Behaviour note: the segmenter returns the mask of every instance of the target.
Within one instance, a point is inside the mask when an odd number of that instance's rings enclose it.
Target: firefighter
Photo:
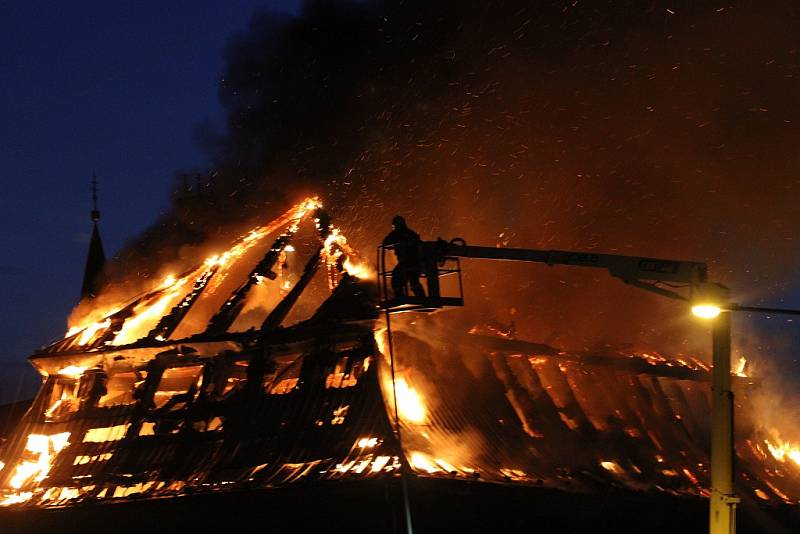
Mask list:
[[[384,239],[381,245],[393,248],[397,259],[397,264],[392,272],[392,286],[395,298],[407,296],[407,288],[409,284],[415,297],[425,297],[425,292],[419,280],[421,272],[421,240],[419,234],[408,228],[403,217],[397,215],[392,220],[393,229]]]

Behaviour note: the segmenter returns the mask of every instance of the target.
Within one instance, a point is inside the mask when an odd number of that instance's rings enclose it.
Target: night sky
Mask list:
[[[116,254],[125,242],[147,228],[166,206],[175,171],[206,163],[193,138],[197,124],[222,121],[223,113],[217,94],[225,44],[235,33],[244,31],[255,11],[268,9],[292,14],[298,7],[298,0],[238,0],[234,2],[204,1],[138,2],[134,4],[111,2],[0,2],[0,175],[2,182],[0,210],[0,334],[3,341],[0,357],[0,401],[11,399],[24,376],[28,394],[35,383],[25,359],[35,349],[64,333],[67,315],[78,299],[90,232],[90,178],[96,172],[100,187],[101,230],[107,256]]]
[[[772,10],[759,4],[638,2],[451,2],[407,1],[333,2],[272,1],[137,3],[136,8],[97,2],[68,5],[33,2],[0,4],[0,172],[3,178],[0,273],[1,400],[15,397],[24,375],[26,392],[35,384],[24,358],[64,333],[67,316],[78,298],[90,231],[90,179],[96,172],[100,188],[101,231],[108,257],[121,253],[115,274],[148,280],[186,244],[225,237],[236,225],[282,211],[293,197],[312,191],[320,193],[356,247],[372,251],[394,213],[403,213],[424,237],[461,236],[476,244],[600,251],[709,261],[715,279],[731,284],[742,304],[800,307],[800,196],[800,160],[796,156],[800,122],[799,9],[789,1]],[[592,273],[541,269],[533,279],[528,265],[501,270],[476,264],[467,275],[475,320],[504,320],[514,305],[528,337],[571,346],[628,342],[688,351],[696,350],[672,308],[631,288],[608,284]],[[734,325],[740,347],[770,356],[780,351],[789,376],[798,374],[796,320],[739,316]],[[208,196],[188,207],[169,202],[178,172],[198,171]]]

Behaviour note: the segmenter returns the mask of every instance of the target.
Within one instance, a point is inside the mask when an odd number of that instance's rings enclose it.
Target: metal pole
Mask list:
[[[403,520],[406,534],[413,534],[413,528],[408,487],[408,477],[410,469],[406,458],[402,443],[398,406],[395,373],[395,362],[392,338],[390,314],[388,306],[385,311],[385,315],[387,328],[387,343],[389,347],[390,364],[392,384],[392,388],[394,400],[394,431],[397,442],[400,449],[401,479],[401,486],[403,509]]]
[[[714,534],[735,534],[735,517],[736,505],[739,501],[734,492],[733,483],[733,459],[734,455],[733,432],[733,393],[731,389],[731,315],[729,311],[723,311],[714,321],[712,327],[712,346],[713,354],[712,391],[711,481],[711,495],[709,521],[709,533]],[[729,293],[728,289],[724,287],[724,296],[727,303]]]

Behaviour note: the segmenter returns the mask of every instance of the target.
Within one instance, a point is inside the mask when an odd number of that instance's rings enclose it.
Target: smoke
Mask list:
[[[400,212],[424,238],[461,236],[473,244],[588,250],[709,262],[713,279],[732,285],[735,295],[752,302],[782,293],[792,283],[799,255],[800,169],[796,148],[800,136],[797,7],[789,1],[777,6],[696,2],[615,2],[507,1],[469,2],[408,0],[363,2],[308,1],[297,18],[265,12],[255,15],[247,31],[230,39],[219,95],[229,114],[225,131],[198,126],[197,138],[212,163],[195,180],[177,181],[174,209],[122,254],[121,261],[143,272],[155,263],[174,259],[180,245],[223,238],[256,218],[265,220],[308,191],[321,194],[335,220],[357,247],[368,254],[388,229],[391,216]],[[625,343],[653,344],[679,351],[701,351],[707,336],[680,318],[686,310],[610,280],[603,272],[474,262],[466,264],[467,321],[507,320],[510,307],[517,308],[520,334],[570,348]]]

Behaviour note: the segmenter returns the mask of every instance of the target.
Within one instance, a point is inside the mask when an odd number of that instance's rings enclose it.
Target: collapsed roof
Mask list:
[[[301,481],[396,477],[405,461],[416,475],[512,484],[532,484],[578,491],[594,491],[608,486],[681,495],[708,496],[709,367],[693,358],[672,359],[653,353],[573,352],[516,339],[513,333],[481,325],[468,332],[438,318],[394,319],[392,339],[379,315],[371,272],[314,199],[308,199],[269,224],[259,226],[237,240],[230,248],[129,299],[106,306],[101,294],[94,309],[62,339],[30,357],[45,380],[29,412],[0,451],[0,501],[13,506],[68,506],[75,503],[283,486]],[[800,497],[800,451],[758,426],[747,403],[755,382],[743,375],[736,380],[742,416],[737,419],[738,482],[748,496],[764,502],[797,502]],[[389,371],[387,344],[394,344],[396,379]],[[396,404],[400,434],[393,431]]]

